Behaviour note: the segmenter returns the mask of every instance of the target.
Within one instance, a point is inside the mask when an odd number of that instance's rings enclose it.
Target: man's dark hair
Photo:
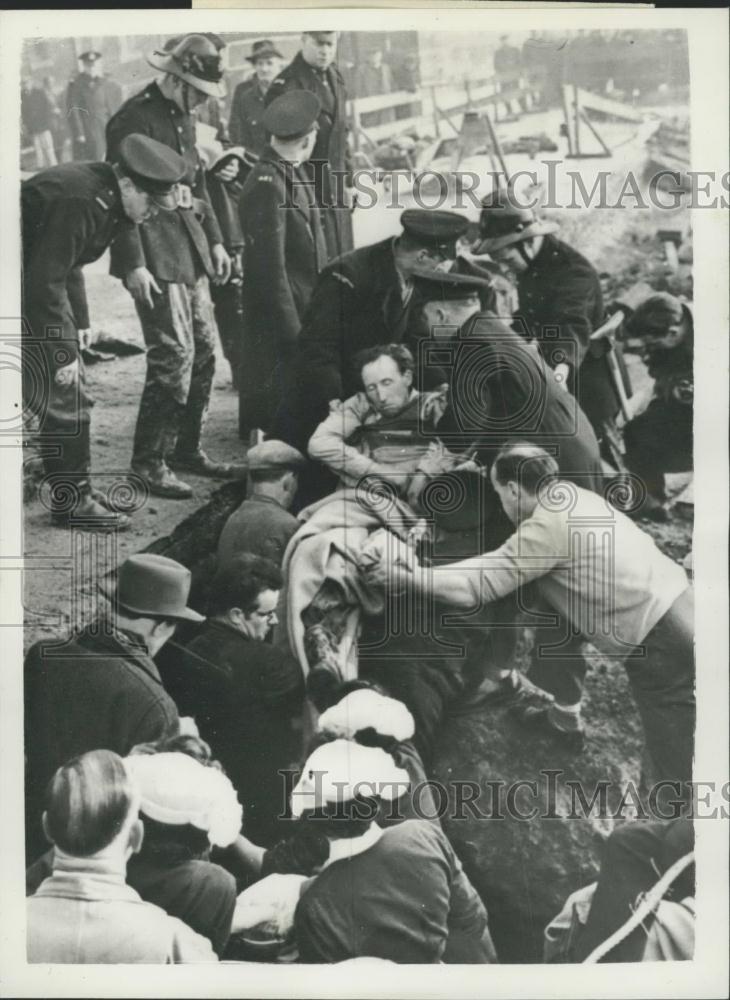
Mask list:
[[[226,612],[235,607],[247,613],[255,610],[259,594],[266,590],[280,590],[283,585],[283,579],[281,571],[273,561],[250,553],[242,553],[223,565],[215,574],[211,583],[209,595],[209,614],[217,614]]]
[[[383,344],[360,350],[353,359],[353,367],[360,377],[364,367],[376,361],[381,357],[389,357],[395,361],[401,374],[414,371],[415,365],[414,358],[410,350],[402,344]]]
[[[542,448],[526,442],[514,442],[503,445],[493,462],[495,478],[502,485],[512,481],[529,492],[534,494],[541,483],[546,482],[557,477],[559,473],[558,462]]]

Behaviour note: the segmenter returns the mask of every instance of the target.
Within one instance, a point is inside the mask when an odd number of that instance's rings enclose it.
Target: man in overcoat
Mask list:
[[[72,139],[73,159],[95,161],[104,159],[106,147],[105,130],[107,123],[119,108],[122,102],[122,89],[116,82],[102,73],[102,53],[93,50],[82,53],[79,59],[80,72],[69,82],[66,98],[68,120]]]
[[[556,223],[537,219],[531,209],[520,205],[513,194],[499,190],[484,200],[480,222],[482,240],[477,250],[504,264],[515,275],[520,308],[515,318],[523,335],[535,340],[544,359],[553,371],[558,384],[575,395],[603,446],[613,433],[613,422],[620,405],[602,348],[590,345],[591,334],[606,321],[599,274],[584,256],[554,235],[558,228]],[[623,369],[624,387],[630,395],[628,377]],[[623,367],[623,359],[617,350],[619,365]]]
[[[317,139],[311,157],[309,171],[314,180],[316,201],[322,210],[324,231],[330,260],[352,249],[353,241],[348,193],[350,164],[347,145],[346,92],[344,80],[334,61],[337,49],[337,33],[333,31],[315,31],[302,33],[302,49],[272,83],[266,95],[266,104],[270,103],[282,94],[294,90],[306,90],[316,95],[320,103]]]
[[[244,147],[248,153],[258,156],[263,152],[269,137],[263,122],[266,105],[266,95],[273,80],[278,74],[284,58],[270,39],[263,39],[253,43],[251,54],[245,58],[254,65],[254,76],[238,84],[234,92],[229,119],[229,134],[232,141],[236,144]]]
[[[98,259],[114,241],[134,231],[136,225],[163,210],[167,215],[175,211],[175,186],[185,172],[185,162],[175,151],[141,134],[130,134],[120,143],[112,163],[68,163],[40,171],[21,185],[23,253],[23,311],[26,327],[23,343],[23,391],[26,411],[38,418],[52,521],[63,527],[70,523],[81,530],[111,531],[129,527],[126,515],[104,509],[91,485],[90,428],[90,398],[86,385],[80,332],[90,327],[82,266]]]
[[[239,373],[240,405],[240,431],[258,428],[268,431],[284,394],[304,314],[321,269],[326,261],[326,248],[312,189],[302,169],[308,160],[316,140],[319,102],[314,94],[304,91],[291,91],[269,104],[263,120],[272,138],[244,184],[239,203],[240,220],[244,239],[244,277],[243,281],[244,345]]]

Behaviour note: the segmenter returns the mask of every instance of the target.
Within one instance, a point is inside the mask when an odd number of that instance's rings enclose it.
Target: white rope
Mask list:
[[[673,882],[694,860],[694,852],[692,851],[677,860],[645,895],[642,901],[626,922],[620,927],[607,939],[596,947],[584,960],[584,964],[595,964],[632,932],[659,904]]]

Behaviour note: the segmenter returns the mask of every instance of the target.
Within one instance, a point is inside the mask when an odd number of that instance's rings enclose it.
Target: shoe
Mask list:
[[[551,708],[555,703],[554,696],[529,680],[525,675],[514,670],[502,682],[499,690],[495,693],[500,703],[504,705],[514,714],[520,717],[527,717],[536,712],[543,712]]]
[[[73,510],[67,513],[56,513],[51,515],[52,524],[58,527],[69,528],[74,528],[78,530],[99,533],[108,533],[127,530],[131,524],[130,518],[126,515],[108,510],[103,506],[91,495],[85,495]]]
[[[553,696],[530,682],[525,676],[513,670],[509,675],[499,682],[495,682],[488,678],[481,683],[479,687],[456,703],[449,713],[455,715],[467,714],[482,707],[506,707],[516,712],[532,709],[544,710],[555,702]]]
[[[151,495],[174,499],[190,499],[193,495],[193,490],[188,484],[180,480],[176,476],[164,462],[155,467],[132,466],[132,471],[145,481]]]
[[[174,454],[168,463],[171,469],[188,472],[212,478],[239,478],[239,474],[243,467],[234,463],[228,463],[216,462],[209,458],[201,449],[196,452],[185,454]]]
[[[532,731],[542,736],[548,736],[557,741],[568,750],[578,751],[583,749],[586,739],[586,733],[581,717],[570,712],[561,711],[560,706],[554,703],[542,709],[537,708],[529,709],[518,714],[519,721],[529,725]]]

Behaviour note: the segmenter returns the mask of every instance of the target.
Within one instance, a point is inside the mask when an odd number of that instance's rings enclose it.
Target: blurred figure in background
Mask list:
[[[232,102],[229,123],[229,132],[232,142],[245,148],[248,153],[260,156],[268,142],[268,136],[263,124],[266,95],[271,84],[280,71],[284,58],[270,39],[264,39],[254,43],[251,54],[245,58],[254,65],[254,76],[236,86]]]
[[[346,103],[348,98],[343,78],[334,61],[337,53],[337,31],[315,31],[302,33],[301,49],[290,63],[273,82],[266,96],[267,105],[284,93],[293,90],[311,91],[319,99],[321,107],[318,119],[318,132],[307,173],[313,179],[316,203],[320,207],[329,261],[353,248],[352,225],[347,188],[351,183],[350,173],[351,169],[347,141]]]
[[[35,167],[39,169],[57,165],[57,160],[53,140],[54,115],[57,111],[45,89],[36,85],[26,77],[21,83],[21,127],[28,141],[33,144],[35,156]]]
[[[106,152],[105,128],[108,122],[122,104],[122,90],[118,84],[103,74],[103,57],[100,52],[93,50],[82,53],[79,59],[79,73],[68,84],[66,103],[69,126],[71,131],[73,160],[103,160]]]

